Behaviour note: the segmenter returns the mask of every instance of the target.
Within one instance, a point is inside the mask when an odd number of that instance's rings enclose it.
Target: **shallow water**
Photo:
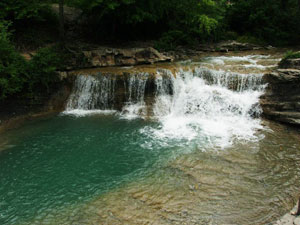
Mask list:
[[[164,147],[160,144],[149,146],[149,138],[138,131],[145,126],[157,127],[156,123],[139,120],[131,121],[121,120],[112,116],[94,116],[79,118],[61,116],[41,121],[34,121],[19,129],[9,132],[6,136],[6,150],[0,152],[0,186],[1,224],[157,224],[266,224],[276,219],[293,205],[293,199],[298,192],[300,171],[300,137],[297,131],[289,130],[283,126],[264,121],[264,129],[254,135],[259,138],[255,141],[240,141],[225,149],[207,148],[204,141],[180,146]]]
[[[109,117],[95,117],[76,119],[69,117],[56,117],[48,120],[30,123],[26,126],[7,134],[6,140],[10,140],[6,143],[7,149],[0,152],[0,185],[1,224],[10,224],[42,214],[46,211],[85,200],[94,195],[98,195],[132,178],[141,174],[149,168],[157,158],[157,151],[145,151],[140,148],[140,143],[144,141],[137,131],[145,122],[132,122],[122,121]]]
[[[155,91],[149,104],[146,94],[147,73],[142,72],[143,80],[135,73],[127,81],[127,102],[121,111],[116,111],[111,102],[116,91],[113,79],[100,77],[79,76],[73,93],[68,102],[66,112],[58,116],[32,121],[17,129],[7,132],[0,137],[0,224],[240,224],[269,224],[287,211],[294,204],[293,200],[299,192],[300,158],[299,131],[254,117],[260,113],[259,96],[263,93],[265,85],[261,81],[262,73],[275,65],[279,56],[263,55],[250,55],[248,56],[222,56],[205,58],[199,62],[179,62],[176,67],[186,64],[191,68],[177,69],[176,74],[165,68],[158,70],[155,80]]]

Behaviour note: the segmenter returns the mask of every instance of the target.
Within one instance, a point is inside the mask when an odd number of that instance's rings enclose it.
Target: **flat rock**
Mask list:
[[[294,225],[300,225],[300,217],[298,217],[294,220],[293,224],[294,222]]]
[[[283,216],[280,220],[275,223],[275,225],[293,225],[295,218],[295,217],[289,214],[287,214]]]
[[[281,219],[277,221],[274,225],[300,225],[300,217],[297,217],[290,214],[292,213],[288,213],[284,215]],[[295,212],[297,209],[297,205],[293,208],[292,212]]]

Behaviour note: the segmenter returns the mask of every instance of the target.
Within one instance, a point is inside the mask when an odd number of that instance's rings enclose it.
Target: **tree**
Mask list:
[[[60,44],[61,48],[64,48],[65,44],[65,35],[64,18],[64,0],[59,0],[59,30]]]
[[[284,44],[295,43],[298,41],[300,34],[299,7],[300,0],[246,0],[248,1],[240,0],[233,0],[227,13],[227,20],[231,29],[241,34],[251,35],[268,42],[272,44]]]
[[[24,84],[25,78],[26,63],[23,57],[17,52],[12,44],[9,39],[10,35],[8,28],[10,23],[1,21],[0,24],[0,100],[8,96],[16,93],[22,90]]]

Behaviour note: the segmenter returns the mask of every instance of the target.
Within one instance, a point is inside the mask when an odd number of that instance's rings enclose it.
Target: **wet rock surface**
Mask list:
[[[241,43],[236,41],[230,40],[228,41],[224,41],[216,44],[208,45],[200,45],[198,49],[203,51],[210,52],[222,52],[239,51],[258,50],[263,49],[267,49],[272,48],[271,46],[265,47],[249,43]]]
[[[279,64],[280,68],[287,69],[285,68],[289,68],[300,69],[300,58],[293,58],[289,59],[286,59],[282,60]]]
[[[268,85],[266,91],[264,95],[261,99],[261,104],[263,108],[264,115],[269,118],[277,121],[299,126],[300,124],[300,70],[295,63],[284,64],[282,67],[280,62],[280,68],[270,73],[265,74],[263,78]],[[299,62],[300,64],[300,59],[293,59],[287,61]]]

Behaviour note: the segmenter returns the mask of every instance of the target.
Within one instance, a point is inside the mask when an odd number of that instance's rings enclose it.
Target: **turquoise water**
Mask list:
[[[93,196],[101,194],[135,178],[144,175],[163,154],[168,151],[141,148],[141,144],[146,142],[146,137],[140,134],[139,129],[151,123],[139,120],[131,121],[121,120],[111,116],[97,116],[78,118],[59,116],[45,120],[32,122],[21,128],[8,133],[5,137],[8,141],[4,150],[0,152],[0,209],[0,224],[11,224],[20,223],[35,216],[75,203],[87,200]]]
[[[175,140],[169,139],[169,143],[152,139],[145,130],[159,127],[159,123],[137,119],[129,121],[113,115],[96,115],[84,117],[60,116],[27,122],[24,126],[1,135],[0,144],[0,224],[143,224],[147,223],[166,224],[181,224],[182,220],[192,224],[225,223],[232,224],[267,224],[286,212],[294,203],[299,188],[300,161],[299,132],[268,122],[264,129],[254,134],[258,139],[251,141],[240,141],[223,149],[217,149],[213,147],[205,148],[211,138],[207,136],[190,142],[183,139]]]

